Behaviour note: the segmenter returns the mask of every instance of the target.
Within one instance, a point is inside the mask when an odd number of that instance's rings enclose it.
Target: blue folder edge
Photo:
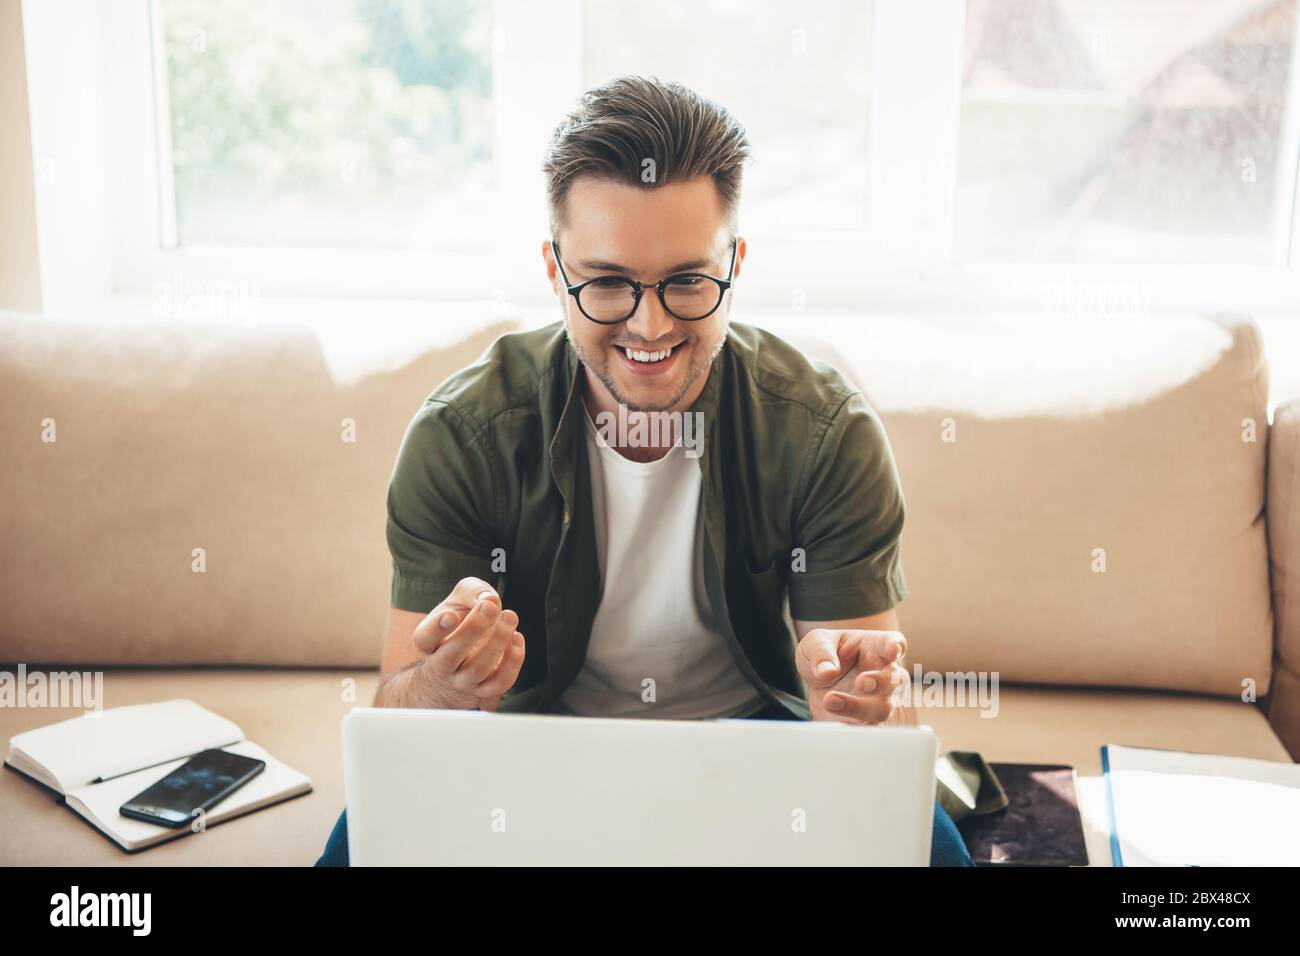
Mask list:
[[[1109,816],[1110,843],[1113,867],[1124,867],[1120,848],[1115,811],[1115,803],[1112,790],[1107,746],[1103,745],[1100,749],[1102,767],[1107,799]]]

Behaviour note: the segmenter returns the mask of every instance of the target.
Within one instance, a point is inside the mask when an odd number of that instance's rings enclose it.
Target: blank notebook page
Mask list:
[[[1117,849],[1123,866],[1300,865],[1300,764],[1109,745],[1104,748],[1113,821],[1113,851]]]

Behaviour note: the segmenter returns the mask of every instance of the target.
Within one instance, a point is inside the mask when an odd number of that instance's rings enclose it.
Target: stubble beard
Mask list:
[[[569,324],[565,323],[566,336],[570,347],[588,372],[601,382],[619,404],[634,412],[663,412],[673,410],[700,377],[707,372],[725,345],[729,334],[729,319],[724,325],[722,332],[707,358],[701,359],[701,349],[697,340],[693,340],[685,347],[690,349],[688,370],[675,394],[666,402],[647,405],[634,403],[621,389],[613,375],[608,357],[610,346],[606,340],[599,345],[602,361],[596,362],[583,352],[569,331]]]

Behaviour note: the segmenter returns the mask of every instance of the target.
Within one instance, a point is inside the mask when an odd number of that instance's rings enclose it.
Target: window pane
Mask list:
[[[1294,132],[1285,122],[1295,32],[1296,0],[970,0],[967,17],[957,193],[957,249],[961,258],[1051,261],[1272,264],[1281,251],[1276,239],[1294,193]]]
[[[867,132],[870,82],[871,4],[855,0],[815,0],[797,5],[763,5],[761,12],[737,0],[663,0],[657,3],[612,3],[587,0],[584,20],[585,86],[589,88],[620,75],[639,74],[682,83],[729,109],[747,127],[755,156],[747,168],[741,207],[741,228],[863,228],[867,196]]]
[[[183,244],[331,245],[407,247],[470,246],[487,242],[486,233],[473,233],[492,191],[490,0],[228,0],[219,4],[194,0],[162,0],[178,240]]]

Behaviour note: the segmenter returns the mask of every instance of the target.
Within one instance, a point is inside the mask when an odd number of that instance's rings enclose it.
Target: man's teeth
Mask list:
[[[658,351],[650,352],[625,348],[624,350],[629,357],[638,362],[649,363],[657,362],[667,358],[672,352],[672,348],[663,349]]]

